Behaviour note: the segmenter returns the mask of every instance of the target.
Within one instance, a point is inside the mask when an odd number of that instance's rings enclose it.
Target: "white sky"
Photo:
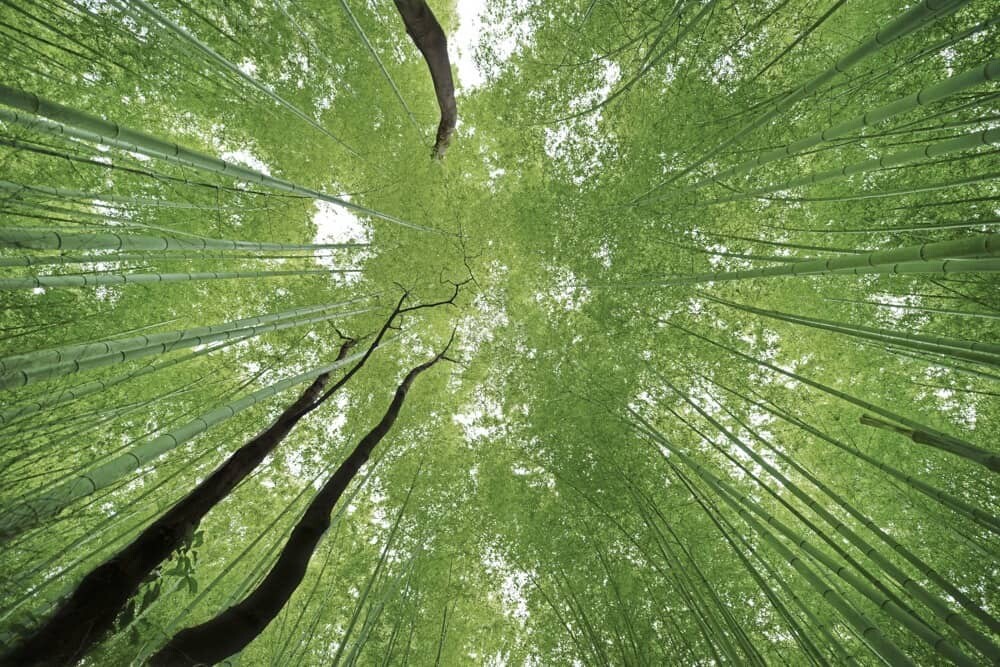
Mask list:
[[[486,15],[487,0],[457,0],[456,7],[459,23],[457,30],[449,38],[449,47],[454,46],[453,60],[458,74],[459,88],[467,91],[483,86],[488,79],[498,73],[496,69],[483,70],[474,58],[481,38],[485,35],[490,38],[492,50],[499,65],[506,61],[521,47],[530,41],[533,30],[530,24],[524,21],[516,23],[506,13],[498,23]],[[526,6],[529,0],[516,0],[513,9],[519,10]]]

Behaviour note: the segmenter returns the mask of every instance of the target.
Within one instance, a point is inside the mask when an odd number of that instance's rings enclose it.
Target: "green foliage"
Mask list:
[[[460,125],[444,162],[426,159],[439,114],[427,70],[390,3],[28,0],[0,3],[0,288],[0,317],[0,528],[11,529],[0,553],[0,642],[24,636],[89,570],[117,551],[294,400],[294,382],[334,362],[342,333],[361,338],[379,329],[404,288],[412,305],[445,299],[464,280],[454,304],[414,311],[336,398],[304,420],[261,466],[202,521],[187,545],[147,581],[86,664],[141,664],[179,630],[207,620],[243,598],[263,578],[317,488],[382,414],[406,370],[430,358],[458,328],[451,359],[419,377],[395,426],[343,499],[300,587],[277,619],[236,660],[246,665],[882,664],[985,664],[998,659],[1000,490],[994,470],[1000,439],[997,114],[1000,5],[995,1],[814,3],[801,0],[489,3],[436,6],[457,71]],[[156,279],[236,274],[241,280]],[[80,485],[94,469],[105,471],[100,484]]]

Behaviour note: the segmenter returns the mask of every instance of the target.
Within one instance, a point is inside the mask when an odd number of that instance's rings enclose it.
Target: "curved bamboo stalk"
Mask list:
[[[343,317],[370,312],[371,308],[348,311],[342,311],[241,329],[226,331],[179,341],[94,357],[80,361],[70,361],[23,370],[0,376],[0,390],[15,388],[50,378],[73,374],[101,367],[125,362],[152,355],[157,355],[180,349],[221,341],[256,336],[266,332],[274,332],[324,322]]]
[[[785,183],[759,188],[735,195],[715,199],[705,203],[712,204],[745,200],[779,191],[789,190],[838,178],[844,177],[913,164],[925,159],[1000,143],[1000,127],[966,134],[956,137],[930,142],[918,147],[847,165],[840,168],[814,173],[794,179]]]
[[[41,185],[31,185],[4,180],[0,180],[0,190],[12,193],[11,198],[26,193],[43,200],[54,199],[81,200],[100,203],[107,208],[122,208],[130,206],[144,206],[156,208],[216,211],[234,210],[218,204],[197,204],[152,198],[132,197],[107,193],[95,192]],[[237,210],[265,210],[260,208],[256,209],[245,207]]]
[[[676,324],[668,323],[672,326],[728,352],[753,364],[758,365],[819,390],[824,393],[852,404],[891,420],[923,431],[934,436],[937,441],[932,446],[938,449],[961,457],[985,467],[994,472],[1000,472],[1000,455],[978,447],[962,439],[947,434],[829,386],[749,355]]]
[[[703,298],[739,310],[778,320],[890,344],[904,348],[910,348],[968,360],[1000,367],[1000,345],[921,334],[916,334],[843,323],[748,306],[705,294],[699,293]]]
[[[104,264],[137,262],[148,263],[199,261],[236,261],[253,260],[257,261],[278,260],[313,260],[319,257],[332,258],[332,255],[301,254],[297,255],[260,255],[254,254],[203,252],[186,252],[180,251],[161,256],[149,254],[121,253],[86,255],[28,255],[0,257],[0,267],[45,266],[81,264]]]
[[[920,493],[979,526],[1000,535],[1000,518],[970,504],[959,498],[906,473],[834,438],[803,420],[790,414],[773,404],[754,401],[754,405],[767,411],[793,426],[869,464],[897,480],[907,487]]]
[[[741,280],[785,276],[880,272],[889,273],[946,272],[949,262],[960,270],[979,271],[984,270],[997,270],[998,264],[991,259],[1000,254],[1000,233],[987,233],[950,241],[935,242],[867,253],[802,260],[790,264],[738,271],[706,273],[688,275],[670,276],[660,281],[625,283],[620,286],[665,286]],[[962,259],[985,257],[989,259]]]

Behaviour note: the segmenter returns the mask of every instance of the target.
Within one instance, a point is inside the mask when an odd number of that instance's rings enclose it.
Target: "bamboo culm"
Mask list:
[[[367,297],[361,297],[340,302],[310,306],[206,326],[124,338],[112,338],[95,342],[68,345],[0,358],[0,389],[26,385],[41,379],[78,372],[83,369],[97,367],[127,360],[130,353],[160,354],[172,350],[206,344],[216,341],[248,333],[256,334],[276,330],[276,326],[303,321],[312,315],[331,318],[354,313],[335,310],[362,301]]]
[[[206,431],[210,428],[289,388],[333,371],[348,363],[362,358],[362,352],[347,358],[276,382],[203,414],[197,418],[156,437],[131,447],[127,452],[106,463],[62,483],[40,496],[25,499],[0,516],[0,539],[6,540],[56,514],[74,502],[112,484],[126,475]]]
[[[31,115],[0,110],[0,119],[52,134],[69,136],[91,142],[109,145],[126,151],[138,153],[192,167],[202,171],[228,176],[244,182],[254,183],[281,191],[307,196],[409,228],[427,232],[441,233],[437,230],[408,222],[399,218],[288,181],[187,148],[62,105],[14,88],[0,84],[0,102]],[[39,115],[55,122],[40,122]]]
[[[184,498],[146,528],[126,547],[89,573],[72,593],[45,622],[2,659],[8,664],[67,663],[76,661],[110,631],[117,617],[147,577],[169,557],[195,530],[205,515],[256,469],[268,454],[274,451],[315,403],[324,389],[330,375],[323,373],[316,378],[297,400],[284,410],[271,425],[246,443]],[[351,338],[341,345],[336,361],[343,362],[354,342]]]

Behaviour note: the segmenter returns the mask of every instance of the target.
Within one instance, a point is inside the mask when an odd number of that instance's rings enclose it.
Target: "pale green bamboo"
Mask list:
[[[914,94],[901,98],[803,139],[772,150],[761,153],[751,159],[687,187],[684,191],[690,191],[723,179],[743,175],[764,164],[795,155],[821,143],[833,140],[882,122],[892,117],[935,102],[986,82],[1000,79],[1000,59],[995,58],[925,88]]]
[[[266,332],[282,331],[368,312],[373,309],[369,308],[350,311],[342,311],[252,327],[202,336],[191,339],[91,358],[80,361],[71,361],[33,369],[27,372],[17,371],[8,375],[0,376],[0,390],[14,388],[46,379],[73,374],[105,366],[112,365],[152,355],[162,354],[178,349],[238,338],[242,339],[259,335]]]
[[[735,493],[731,498],[728,486],[677,448],[636,412],[629,410],[642,426],[633,424],[634,428],[647,435],[667,449],[707,483],[729,505],[803,577],[827,603],[834,607],[854,630],[875,652],[892,665],[907,665],[914,667],[912,663],[891,640],[884,636],[875,624],[849,602],[834,588],[821,579],[803,560],[797,556],[766,526],[760,523],[748,507],[756,508],[756,504]],[[789,529],[793,543],[801,546],[809,543],[799,538]],[[768,523],[772,525],[786,527],[778,522]],[[834,570],[843,569],[834,564]]]
[[[797,417],[793,416],[774,405],[754,401],[753,404],[767,411],[788,423],[853,456],[854,456],[896,479],[907,487],[924,495],[963,517],[994,533],[1000,534],[1000,518],[993,515],[925,482],[904,472],[834,438]]]
[[[767,484],[741,461],[719,445],[674,410],[668,407],[669,411],[686,424],[708,444],[715,449],[771,496],[783,507],[811,531],[841,559],[847,563],[854,571],[839,570],[831,567],[835,560],[819,561],[835,574],[871,600],[910,630],[933,649],[957,664],[971,666],[975,663],[960,650],[927,624],[878,578],[853,557],[839,542],[830,536],[773,488]],[[749,449],[735,436],[700,408],[695,409],[734,444],[745,452]],[[812,545],[795,543],[815,558],[818,549]],[[779,481],[791,490],[793,484],[782,475]],[[793,538],[789,532],[781,531],[787,538]],[[661,376],[662,381],[673,389],[672,385]],[[777,474],[772,466],[767,472]],[[689,405],[694,403],[688,399]],[[751,456],[759,464],[759,460]]]
[[[0,247],[22,248],[37,250],[97,250],[101,249],[120,250],[163,251],[228,250],[261,251],[310,250],[367,247],[369,243],[290,244],[280,243],[264,243],[236,240],[203,238],[199,237],[187,238],[126,234],[105,231],[85,233],[48,229],[5,227],[0,229]]]
[[[290,276],[324,275],[353,272],[360,270],[332,269],[301,269],[295,270],[215,272],[169,273],[127,273],[119,274],[107,273],[35,276],[22,278],[0,278],[0,290],[12,290],[65,287],[92,287],[131,284],[147,284],[177,282],[241,279],[259,279]]]
[[[748,662],[765,663],[742,628],[728,609],[704,574],[694,558],[658,507],[646,494],[632,484],[630,479],[623,477],[646,524],[659,533],[659,528],[651,515],[641,507],[644,500],[677,545],[705,590],[709,593],[709,599],[715,604],[701,603],[708,609],[713,607],[717,609],[729,631],[746,654]],[[664,538],[664,545],[671,554],[668,563],[678,564],[683,561],[677,557]],[[693,591],[699,591],[698,596],[702,594],[690,576],[684,575]],[[682,573],[689,568],[685,566],[679,568]]]
[[[846,165],[838,169],[817,172],[791,180],[781,184],[773,185],[726,197],[718,198],[705,203],[712,204],[745,200],[779,191],[789,190],[843,177],[912,164],[925,159],[1000,143],[1000,128],[993,128],[946,139],[930,142],[918,147]]]
[[[902,304],[896,304],[885,302],[825,297],[824,300],[856,304],[861,305],[868,305],[885,308],[907,310],[912,310],[920,312],[925,312],[947,314],[964,317],[1000,320],[1000,314],[971,312],[967,311]]]
[[[369,40],[362,27],[345,0],[340,0],[341,5],[366,48],[377,64],[386,80],[389,84],[395,96],[400,103],[410,120],[414,128],[420,132],[421,128],[402,96],[395,82]],[[276,4],[285,16],[294,23],[294,21],[287,13],[283,7],[280,0],[274,0]],[[321,54],[322,50],[317,49]]]
[[[12,197],[25,193],[45,196],[40,199],[61,199],[93,201],[103,205],[108,208],[116,208],[109,205],[132,206],[145,206],[161,208],[202,210],[218,211],[233,210],[265,210],[261,208],[255,209],[247,207],[237,209],[213,204],[198,204],[150,198],[131,197],[107,193],[96,193],[79,190],[41,185],[31,185],[4,180],[0,180],[0,191],[10,192]]]
[[[296,116],[338,143],[356,157],[361,157],[356,151],[290,102],[277,94],[273,90],[245,72],[236,65],[227,59],[144,0],[129,0],[125,2],[114,0],[115,4],[129,12],[134,8],[160,25],[202,54],[208,61],[237,77],[290,111]]]
[[[711,612],[712,607],[703,600],[700,594],[696,595],[697,588],[691,579],[687,567],[674,567],[681,561],[676,555],[669,542],[651,516],[636,499],[636,507],[645,524],[651,529],[657,547],[670,573],[673,584],[698,621],[700,631],[708,646],[713,646],[716,639],[729,661],[739,664],[741,660],[728,635]]]
[[[684,601],[690,607],[697,622],[696,624],[706,644],[715,656],[716,662],[722,662],[716,652],[708,622],[703,617],[703,612],[699,604],[692,599],[683,582],[680,578],[676,568],[663,569],[636,538],[632,531],[625,527],[616,516],[611,513],[585,492],[567,479],[559,477],[559,481],[567,485],[585,500],[617,529],[649,562],[663,580],[671,580]],[[651,525],[655,544],[666,566],[677,561],[668,554],[663,542],[664,538],[656,525]],[[649,525],[649,518],[644,514],[641,506],[637,506],[645,522]]]
[[[139,369],[104,380],[96,380],[71,387],[56,394],[46,394],[44,398],[24,403],[0,411],[0,427],[5,427],[15,420],[19,420],[45,410],[72,402],[82,397],[103,391],[138,377],[144,376],[207,354],[215,352],[245,339],[244,337],[227,340],[219,345],[209,347],[157,364],[150,364]]]
[[[682,1],[676,2],[672,11],[663,21],[657,37],[653,42],[639,66],[638,71],[603,99],[596,103],[582,110],[561,117],[556,120],[562,122],[574,119],[601,109],[627,92],[655,67],[683,41],[691,31],[695,29],[706,17],[710,17],[714,10],[718,0],[709,0],[702,4],[700,11],[678,30],[672,41],[653,53],[674,19],[680,16],[689,5]]]
[[[339,645],[331,663],[332,667],[337,667],[340,663],[341,658],[358,620],[362,608],[387,561],[387,557],[396,537],[401,521],[408,505],[422,467],[422,463],[418,468],[411,482],[388,535],[385,540],[379,559],[364,588],[360,592],[356,605],[349,622],[340,638]],[[360,645],[357,641],[350,655],[351,657],[360,649]]]
[[[693,482],[676,467],[671,465],[672,469],[719,531],[775,607],[786,620],[790,628],[801,636],[796,636],[797,642],[806,654],[813,652],[820,657],[820,664],[827,664],[826,659],[777,594],[753,565],[748,556],[738,548],[733,538],[737,538],[742,546],[759,561],[766,574],[776,581],[780,587],[796,605],[814,629],[820,632],[838,656],[842,664],[849,664],[853,667],[858,665],[831,636],[825,624],[821,623],[780,575],[757,550],[729,521],[707,495],[696,487]]]
[[[903,347],[955,357],[995,366],[1000,366],[1000,345],[921,334],[902,332],[837,322],[754,307],[705,294],[699,293],[703,298],[739,310],[778,320],[835,332]]]
[[[892,275],[925,274],[936,274],[949,275],[967,273],[990,273],[1000,271],[1000,258],[992,258],[990,259],[952,259],[927,262],[906,262],[869,268],[841,269],[835,270],[829,273],[836,275],[849,275],[885,274]]]
[[[66,255],[29,255],[0,257],[0,267],[23,266],[42,266],[84,264],[97,264],[131,262],[148,262],[155,263],[177,261],[224,261],[247,260],[263,261],[272,260],[314,260],[318,255],[311,254],[289,255],[269,255],[205,252],[176,252],[165,255],[125,253],[114,253],[76,256]],[[325,259],[333,255],[323,255]]]
[[[308,317],[303,317],[231,330],[216,332],[134,348],[86,358],[81,360],[72,360],[35,365],[0,375],[0,390],[11,389],[55,377],[69,375],[105,366],[112,365],[152,355],[159,355],[175,350],[238,338],[243,338],[327,321],[338,318],[369,312],[371,308],[348,311],[339,311]]]
[[[786,197],[764,197],[764,199],[773,201],[800,202],[837,203],[851,201],[860,201],[926,193],[980,183],[992,182],[1000,177],[1000,172],[991,172],[947,181],[940,181],[934,184],[911,186],[887,190],[858,192],[850,195]],[[925,206],[934,204],[921,204]]]
[[[120,149],[174,162],[208,172],[224,175],[241,181],[255,183],[278,190],[307,196],[406,227],[423,231],[441,233],[437,230],[410,222],[288,181],[187,148],[62,105],[14,88],[0,84],[0,103],[24,111],[31,116],[0,109],[0,119],[52,134],[69,136],[91,142],[109,145]],[[54,122],[43,121],[39,116],[47,118]]]
[[[750,121],[729,138],[721,142],[686,167],[652,188],[652,192],[679,179],[701,166],[728,146],[734,144],[755,130],[765,125],[816,91],[838,75],[844,73],[869,57],[879,52],[890,44],[927,24],[951,13],[968,3],[969,0],[924,0],[897,17],[867,40],[836,61],[834,65],[778,100],[768,105],[769,108]],[[647,193],[638,199],[649,201],[662,197],[649,197]]]
[[[934,260],[952,260],[973,257],[985,257],[992,258],[1000,254],[1000,233],[987,233],[950,241],[943,241],[865,253],[803,260],[790,264],[738,271],[706,273],[672,277],[663,280],[626,284],[631,286],[658,285],[663,286],[728,281],[785,276],[876,272],[899,273],[913,272],[918,266],[927,266],[935,272],[941,272],[946,262],[935,264]],[[967,268],[974,271],[983,266],[995,271],[995,264],[983,264],[983,260],[965,260]]]
[[[55,150],[43,144],[38,143],[24,142],[14,139],[0,138],[0,145],[31,152],[72,162],[76,162],[107,170],[120,171],[162,181],[209,189],[217,196],[222,192],[231,192],[241,195],[251,194],[269,197],[276,196],[271,193],[202,181],[194,180],[181,176],[176,176],[146,168],[131,167],[116,163],[83,156],[70,152]],[[289,195],[278,195],[288,199],[301,198]]]
[[[0,372],[4,373],[46,364],[74,361],[166,343],[171,343],[225,331],[232,331],[320,312],[360,302],[369,297],[359,297],[339,302],[306,306],[284,311],[234,320],[218,324],[124,338],[113,337],[99,341],[66,345],[9,356],[0,360]]]
[[[0,516],[0,538],[8,539],[56,514],[74,502],[104,488],[229,418],[291,387],[314,379],[361,358],[365,353],[359,352],[342,360],[278,381],[204,414],[193,420],[133,447],[127,452],[106,463],[61,484],[43,495],[23,500]]]
[[[732,443],[766,471],[773,478],[820,517],[838,533],[891,577],[905,591],[932,611],[936,616],[955,629],[960,636],[985,655],[992,662],[1000,662],[1000,649],[981,633],[977,631],[943,601],[928,591],[872,546],[855,531],[838,519],[816,500],[717,420],[688,396],[668,382],[670,388]],[[750,427],[731,415],[745,429],[756,439],[772,449],[769,443]],[[712,397],[715,402],[728,412],[724,405]]]
[[[372,631],[376,626],[387,603],[397,596],[404,583],[408,582],[413,570],[417,554],[413,554],[402,570],[390,580],[385,590],[376,602],[373,610],[371,609],[366,617],[357,641],[345,660],[346,664],[351,667],[357,664],[358,656],[362,648],[367,642]],[[275,661],[275,665],[280,664]]]
[[[941,358],[940,356],[933,356],[925,353],[923,354],[912,351],[889,346],[887,350],[894,354],[919,360],[927,364],[944,368],[954,371],[959,374],[977,378],[995,381],[1000,381],[1000,375],[985,372],[979,369],[975,369],[960,365],[950,360]]]
[[[764,360],[758,359],[676,324],[670,325],[752,363],[763,367],[819,390],[824,393],[875,413],[883,417],[930,434],[938,440],[932,447],[956,455],[983,466],[995,472],[1000,472],[1000,455],[981,448],[964,440],[942,432],[859,398],[841,391],[817,381],[779,367]]]
[[[716,401],[743,428],[752,434],[754,438],[836,503],[860,523],[870,530],[894,551],[898,553],[921,573],[947,593],[967,610],[978,618],[995,633],[1000,633],[1000,622],[984,610],[963,592],[915,554],[884,531],[866,515],[857,509],[846,499],[823,482],[801,465],[741,420],[723,404]],[[726,391],[735,395],[752,405],[760,405],[748,397],[712,379],[710,381]],[[946,617],[945,621],[951,624],[950,618]],[[761,406],[769,412],[769,408]]]
[[[908,275],[935,274],[950,275],[968,273],[989,273],[1000,272],[1000,258],[988,259],[955,259],[897,263],[869,267],[806,271],[780,271],[779,269],[794,268],[796,263],[786,263],[779,267],[768,267],[738,271],[684,275],[670,275],[662,280],[609,284],[591,283],[587,287],[632,287],[673,286],[734,281],[785,276],[848,275],[866,275],[875,274],[904,276]]]

